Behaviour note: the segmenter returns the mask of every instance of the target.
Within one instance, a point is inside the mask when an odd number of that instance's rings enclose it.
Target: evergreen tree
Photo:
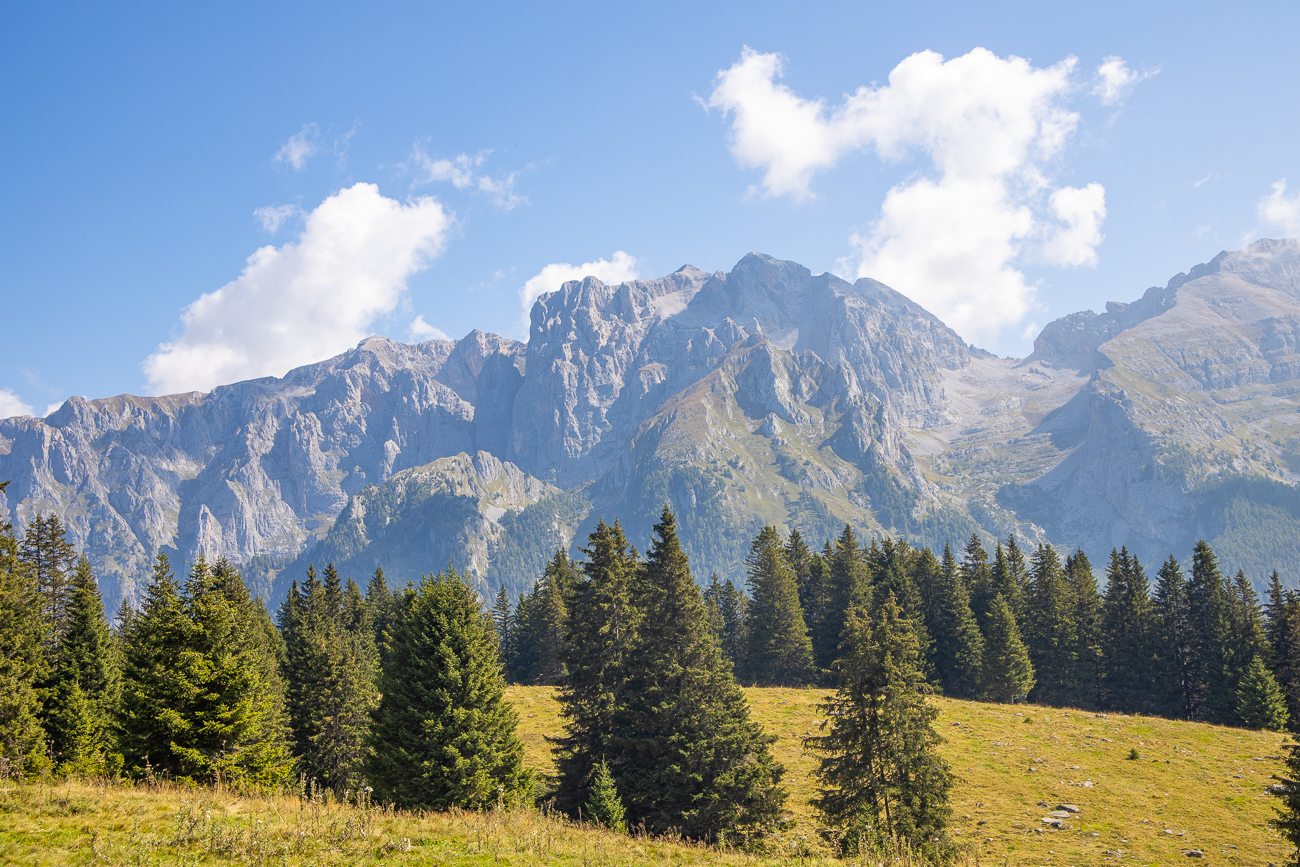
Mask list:
[[[760,834],[776,822],[786,794],[777,786],[783,769],[771,757],[770,744],[776,740],[750,718],[747,702],[708,626],[703,604],[677,536],[675,518],[666,507],[654,529],[654,540],[634,591],[640,625],[623,660],[621,687],[607,755],[631,824],[657,834],[673,829],[689,838],[713,841]]]
[[[201,555],[192,566],[184,588],[177,587],[165,555],[160,554],[146,596],[144,610],[132,619],[122,638],[124,647],[120,727],[122,745],[129,767],[138,774],[147,766],[181,780],[200,782],[222,781],[239,787],[276,785],[283,781],[293,769],[280,699],[284,693],[275,670],[274,649],[268,645],[257,602],[251,598],[240,576],[223,559],[210,567]]]
[[[747,600],[729,578],[722,586],[718,598],[719,613],[722,623],[720,644],[724,654],[731,663],[734,671],[742,670],[745,663],[745,652],[747,644],[745,629]]]
[[[1194,548],[1191,573],[1187,588],[1188,604],[1188,632],[1191,638],[1189,684],[1191,719],[1230,724],[1236,720],[1235,680],[1231,680],[1230,649],[1233,645],[1231,614],[1232,598],[1211,547],[1202,539]]]
[[[606,763],[602,761],[598,768],[594,779],[591,796],[585,807],[585,814],[590,820],[615,832],[626,833],[627,829],[624,808],[618,793],[617,787]]]
[[[986,699],[994,702],[1009,703],[1023,700],[1035,686],[1035,676],[1030,658],[1009,603],[999,594],[994,597],[989,609],[985,639],[984,679],[983,690]]]
[[[1026,623],[1030,577],[1025,557],[1013,534],[1008,536],[1007,546],[997,545],[991,579],[993,592],[1004,596],[1010,605],[1018,623]]]
[[[1161,715],[1177,718],[1192,718],[1195,705],[1194,666],[1194,638],[1191,631],[1187,581],[1177,560],[1170,554],[1157,574],[1157,582],[1154,596],[1159,659],[1158,670],[1161,685],[1158,692]]]
[[[814,680],[812,646],[799,602],[797,586],[777,530],[770,526],[764,528],[754,540],[746,560],[747,582],[751,600],[747,608],[746,629],[748,644],[746,654],[746,681],[767,686],[805,686]]]
[[[113,641],[103,609],[102,598],[88,559],[83,555],[74,567],[68,593],[67,624],[56,662],[46,710],[46,724],[50,750],[64,768],[75,773],[100,775],[113,773],[121,767],[122,759],[115,751],[114,725],[120,692],[120,675]]]
[[[814,666],[818,671],[830,672],[836,658],[848,611],[855,605],[866,607],[870,605],[871,585],[870,571],[851,527],[847,523],[833,546],[828,545],[822,556],[828,568],[819,589],[814,591],[815,598],[811,604],[816,612],[813,629],[810,634],[814,651]]]
[[[0,521],[0,763],[10,772],[21,776],[39,771],[46,765],[45,740],[39,719],[40,701],[36,688],[43,661],[40,604],[41,600],[37,579],[19,555],[19,546],[10,523]],[[0,481],[0,494],[9,483]]]
[[[721,602],[723,590],[723,585],[717,573],[713,572],[710,576],[709,582],[701,593],[701,597],[705,608],[706,617],[711,631],[717,641],[721,646],[725,624],[721,611]]]
[[[44,641],[48,658],[53,659],[67,625],[72,570],[78,558],[75,548],[67,541],[65,530],[57,515],[50,514],[47,518],[38,513],[29,525],[20,545],[19,556],[37,582],[39,597],[39,609],[44,631]]]
[[[404,807],[442,810],[452,807],[479,809],[495,804],[517,802],[528,794],[532,782],[524,767],[522,743],[516,735],[517,715],[505,699],[497,643],[489,615],[482,613],[477,596],[466,577],[453,570],[424,578],[401,598],[390,630],[389,663],[382,674],[382,695],[375,717],[370,775],[379,799]]]
[[[1265,632],[1263,611],[1257,594],[1242,570],[1238,570],[1231,583],[1230,590],[1229,622],[1232,639],[1228,655],[1230,676],[1235,683],[1242,678],[1256,656],[1266,656],[1269,652]]]
[[[564,551],[560,549],[547,565],[545,572],[532,591],[520,600],[513,619],[514,647],[508,670],[510,678],[518,683],[544,685],[552,685],[558,682],[562,672],[562,660],[567,622],[566,594],[577,579],[575,567]]]
[[[849,614],[841,657],[836,665],[839,684],[836,694],[820,707],[830,724],[828,733],[804,739],[805,747],[822,754],[816,775],[821,785],[813,804],[820,814],[827,836],[846,854],[861,854],[901,843],[924,856],[943,857],[947,852],[945,828],[951,811],[947,800],[955,778],[937,750],[942,740],[932,726],[938,713],[926,700],[918,646],[909,624],[893,598],[887,598],[872,619],[859,608]]]
[[[1101,688],[1103,673],[1103,601],[1089,560],[1081,549],[1066,558],[1064,570],[1070,597],[1071,614],[1075,630],[1075,647],[1073,651],[1076,667],[1073,677],[1075,692],[1065,701],[1065,705],[1088,709],[1101,708]]]
[[[491,614],[498,641],[500,659],[504,662],[509,660],[513,652],[511,630],[512,632],[512,609],[506,588],[503,582],[495,598]]]
[[[635,637],[637,622],[630,595],[639,564],[617,521],[612,528],[601,520],[589,537],[579,579],[570,587],[566,603],[568,614],[558,695],[565,723],[563,735],[551,741],[557,768],[556,805],[563,811],[574,816],[589,797],[599,763],[611,753],[610,740],[617,705],[624,687],[622,675],[625,656]]]
[[[1156,626],[1149,593],[1149,584],[1139,561],[1123,548],[1118,551],[1112,550],[1107,572],[1107,586],[1104,598],[1102,635],[1105,649],[1103,683],[1103,700],[1106,707],[1132,713],[1154,713],[1160,710]]]
[[[1026,600],[1025,639],[1037,684],[1029,698],[1036,703],[1054,706],[1067,706],[1082,691],[1076,679],[1079,672],[1077,655],[1079,643],[1073,595],[1058,555],[1050,545],[1038,545],[1032,557],[1029,591]]]
[[[967,589],[971,607],[982,630],[987,638],[987,624],[993,601],[997,594],[987,554],[977,533],[972,535],[965,548],[959,570],[963,583]]]
[[[386,663],[386,631],[390,623],[395,604],[395,599],[388,585],[382,569],[377,567],[369,582],[366,593],[366,607],[372,620],[374,644],[378,650],[381,664]]]
[[[1283,731],[1288,721],[1288,715],[1285,696],[1280,686],[1261,658],[1256,656],[1246,670],[1237,689],[1237,717],[1246,728],[1258,730]]]
[[[1270,822],[1295,850],[1287,863],[1287,867],[1300,867],[1300,743],[1293,743],[1282,746],[1286,753],[1283,776],[1273,775],[1279,785],[1271,790],[1280,797],[1281,803],[1278,807],[1278,818]]]
[[[935,663],[936,675],[946,695],[958,698],[975,698],[981,690],[984,649],[984,640],[971,608],[965,583],[958,568],[950,547],[946,544],[935,591],[929,597],[933,606],[933,613],[930,627],[935,638]]]
[[[1300,599],[1295,592],[1283,589],[1278,573],[1274,571],[1271,576],[1268,596],[1269,600],[1265,609],[1265,636],[1267,651],[1267,662],[1284,693],[1287,703],[1288,717],[1293,723],[1300,719]]]
[[[912,623],[914,635],[918,643],[922,670],[928,680],[935,678],[935,672],[929,662],[934,649],[934,642],[925,621],[925,603],[913,575],[917,554],[904,542],[885,538],[879,546],[872,545],[878,551],[873,563],[873,610],[892,594],[903,615]]]

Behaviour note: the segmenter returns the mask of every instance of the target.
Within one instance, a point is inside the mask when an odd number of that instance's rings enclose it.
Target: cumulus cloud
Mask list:
[[[1001,58],[980,47],[951,61],[930,50],[914,54],[897,65],[884,85],[859,88],[835,106],[802,97],[777,81],[782,73],[782,58],[745,48],[736,64],[720,72],[706,104],[731,118],[729,149],[740,166],[765,172],[756,194],[810,198],[812,178],[854,150],[870,150],[891,163],[923,155],[934,171],[915,175],[889,190],[874,223],[850,237],[854,253],[840,263],[843,270],[878,279],[910,295],[971,340],[992,337],[1003,327],[1019,321],[1029,312],[1034,290],[1017,266],[1022,259],[1069,265],[1094,265],[1105,211],[1103,187],[1094,183],[1081,188],[1053,188],[1047,174],[1081,119],[1064,105],[1074,86],[1075,57],[1043,69],[1015,56]]]
[[[308,160],[320,150],[320,132],[315,122],[303,126],[301,130],[290,138],[277,152],[273,158],[273,162],[280,163],[288,163],[294,170],[299,171],[304,168]]]
[[[1136,84],[1157,73],[1138,72],[1129,68],[1122,58],[1113,55],[1105,58],[1102,64],[1096,69],[1092,94],[1098,97],[1103,105],[1111,106],[1120,104]]]
[[[206,390],[218,384],[270,375],[282,375],[292,368],[336,354],[364,339],[372,322],[395,309],[411,275],[424,269],[443,249],[453,217],[433,197],[421,197],[404,203],[382,196],[374,184],[360,183],[332,195],[304,217],[304,228],[296,241],[260,248],[249,257],[241,276],[219,289],[201,296],[183,311],[181,333],[141,364],[151,387],[160,393]]]
[[[432,340],[447,340],[451,339],[447,333],[427,323],[421,313],[408,326],[407,334],[409,342],[416,343]]]
[[[1286,178],[1274,182],[1272,193],[1261,198],[1257,205],[1258,216],[1263,222],[1281,229],[1284,236],[1292,238],[1300,238],[1300,193],[1287,197],[1286,192]]]
[[[482,151],[473,155],[463,153],[451,158],[434,158],[426,152],[421,144],[417,142],[406,165],[415,173],[415,184],[451,182],[455,188],[462,190],[473,190],[484,194],[499,207],[509,210],[527,201],[526,197],[516,194],[513,189],[519,172],[513,172],[499,178],[478,171],[484,164],[492,151]]]
[[[0,419],[18,416],[31,416],[34,409],[10,389],[6,388],[0,388]]]
[[[523,333],[527,332],[527,325],[532,306],[542,295],[558,290],[566,282],[592,276],[609,285],[614,285],[638,278],[638,260],[624,251],[616,251],[610,260],[599,259],[576,266],[568,263],[554,263],[546,265],[540,272],[525,282],[519,293],[522,310]]]
[[[271,234],[276,234],[288,219],[302,213],[300,208],[295,205],[271,205],[255,208],[254,215],[264,230]]]

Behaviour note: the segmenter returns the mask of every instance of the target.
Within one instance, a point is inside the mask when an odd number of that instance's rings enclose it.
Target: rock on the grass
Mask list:
[[[1059,817],[1049,816],[1042,817],[1041,821],[1046,824],[1054,828],[1060,829],[1064,827],[1064,822]]]
[[[1059,811],[1065,811],[1069,813],[1079,813],[1080,809],[1078,806],[1070,804],[1059,804],[1056,809]]]
[[[1204,857],[1203,852],[1198,849],[1190,849],[1184,851],[1185,856],[1192,858],[1200,858]]]

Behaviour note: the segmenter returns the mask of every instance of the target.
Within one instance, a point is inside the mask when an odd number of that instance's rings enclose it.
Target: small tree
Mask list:
[[[1246,670],[1237,690],[1237,715],[1247,728],[1258,730],[1281,731],[1285,729],[1288,718],[1285,694],[1272,673],[1268,670],[1260,656],[1256,655]]]
[[[516,801],[526,794],[532,781],[523,764],[523,746],[516,733],[517,715],[504,698],[505,681],[499,664],[497,641],[489,616],[482,612],[476,595],[467,578],[454,569],[436,576],[426,576],[401,599],[390,629],[389,659],[382,676],[382,697],[376,714],[371,777],[378,797],[404,807],[481,809],[495,803]]]
[[[805,747],[823,754],[816,775],[822,786],[813,802],[823,821],[824,833],[847,854],[901,846],[937,859],[949,854],[944,831],[951,811],[948,800],[954,777],[937,750],[942,741],[932,725],[938,711],[927,703],[917,641],[912,628],[891,596],[878,609],[874,624],[863,610],[855,608],[848,617],[837,670],[839,685],[836,694],[819,708],[828,716],[828,733],[804,739]]]
[[[607,763],[602,761],[598,768],[593,782],[591,796],[586,805],[585,811],[588,817],[596,823],[619,833],[625,833],[627,829],[623,804],[619,796],[615,782],[609,771]]]
[[[1027,649],[1021,638],[1017,623],[1008,602],[1000,595],[996,595],[991,604],[987,620],[987,633],[985,637],[984,692],[988,700],[1005,703],[1021,700],[1032,690],[1035,681],[1033,669]]]
[[[1286,752],[1284,776],[1272,776],[1280,784],[1272,790],[1281,798],[1282,803],[1278,807],[1278,818],[1270,822],[1295,849],[1286,867],[1300,867],[1300,743],[1293,743],[1282,747]]]

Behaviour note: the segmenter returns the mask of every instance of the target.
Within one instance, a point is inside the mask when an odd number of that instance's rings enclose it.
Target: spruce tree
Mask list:
[[[1274,677],[1264,664],[1261,657],[1256,656],[1247,668],[1237,688],[1237,715],[1242,725],[1249,729],[1275,731],[1284,731],[1289,718],[1284,693]]]
[[[1023,700],[1034,687],[1035,677],[1029,654],[1010,606],[1006,599],[999,594],[993,598],[989,608],[985,638],[985,649],[983,694],[987,700],[1003,703],[1010,703]]]
[[[719,613],[722,623],[720,644],[724,654],[731,663],[734,671],[741,671],[745,663],[745,652],[747,644],[745,629],[747,600],[729,578],[722,586],[719,595]]]
[[[1156,621],[1149,593],[1149,584],[1139,561],[1123,548],[1112,552],[1107,571],[1107,586],[1104,598],[1102,636],[1105,649],[1103,683],[1103,701],[1105,707],[1131,713],[1157,713],[1161,709]]]
[[[862,609],[854,609],[848,618],[841,657],[835,666],[839,684],[836,694],[820,707],[828,719],[822,726],[823,735],[805,738],[804,746],[822,755],[816,772],[821,788],[812,803],[821,817],[825,835],[845,854],[868,854],[874,850],[907,848],[925,857],[941,859],[949,853],[945,830],[951,810],[947,800],[955,778],[937,750],[941,740],[933,726],[938,711],[927,703],[918,647],[911,627],[893,598],[887,598],[872,619]]]
[[[8,772],[21,776],[39,771],[47,765],[45,738],[39,719],[41,703],[35,686],[43,665],[41,601],[37,579],[19,555],[19,545],[10,523],[0,520],[0,762]],[[0,495],[9,483],[0,481]]]
[[[805,619],[807,622],[808,603],[812,593],[812,565],[814,554],[808,547],[797,529],[792,529],[785,545],[786,559],[792,570],[797,585],[801,610],[805,612]]]
[[[1073,679],[1076,691],[1064,702],[1069,706],[1090,709],[1100,709],[1104,656],[1102,643],[1103,613],[1103,601],[1089,560],[1083,551],[1078,549],[1066,558],[1064,569],[1070,597],[1071,614],[1075,630],[1075,647],[1073,651],[1076,667]]]
[[[1054,706],[1068,706],[1081,690],[1076,678],[1079,672],[1077,653],[1079,643],[1073,595],[1058,555],[1050,545],[1038,545],[1031,559],[1029,591],[1025,603],[1026,616],[1024,634],[1037,684],[1028,698],[1036,703]]]
[[[627,829],[625,811],[614,780],[606,762],[602,761],[597,770],[593,783],[591,796],[585,807],[584,815],[597,824],[619,833],[626,833]]]
[[[820,590],[814,591],[816,598],[812,605],[816,612],[813,629],[810,634],[814,651],[814,665],[817,670],[829,673],[838,654],[838,649],[848,611],[855,605],[866,607],[870,605],[871,587],[870,570],[850,526],[846,524],[833,546],[828,545],[823,555],[828,571]]]
[[[1263,611],[1258,595],[1242,570],[1238,570],[1232,581],[1229,589],[1231,601],[1229,612],[1230,633],[1232,640],[1229,649],[1229,675],[1235,683],[1242,678],[1256,656],[1266,657],[1269,653],[1265,630]]]
[[[382,568],[377,567],[369,582],[365,596],[367,609],[372,622],[374,643],[379,653],[381,664],[386,660],[386,631],[389,625],[395,604],[394,596],[387,583]]]
[[[63,768],[70,772],[91,775],[113,774],[121,765],[122,759],[115,749],[114,727],[120,692],[120,672],[99,589],[88,559],[83,555],[74,567],[68,591],[67,624],[55,664],[45,716],[50,750]]]
[[[931,598],[934,612],[931,625],[935,641],[935,668],[938,679],[946,695],[958,698],[974,698],[980,693],[983,676],[984,640],[970,605],[966,587],[950,547],[945,545],[944,556],[937,580],[937,585]]]
[[[1293,742],[1282,747],[1286,754],[1282,776],[1274,775],[1273,779],[1279,783],[1271,790],[1280,797],[1281,802],[1277,808],[1278,817],[1270,822],[1294,849],[1287,863],[1287,867],[1300,867],[1300,743]]]
[[[1283,691],[1287,701],[1288,716],[1293,722],[1300,719],[1300,639],[1300,599],[1294,591],[1284,590],[1278,574],[1275,570],[1271,575],[1267,603],[1265,609],[1265,637],[1267,649],[1267,663]]]
[[[903,615],[911,622],[919,647],[922,669],[928,681],[936,676],[929,663],[934,647],[934,641],[926,625],[924,600],[913,575],[917,554],[904,542],[885,538],[877,548],[878,552],[873,564],[873,610],[892,594]]]
[[[658,835],[673,829],[689,838],[703,840],[746,839],[776,824],[786,794],[778,785],[783,768],[771,758],[770,746],[775,740],[750,718],[747,702],[709,628],[702,600],[677,536],[675,518],[666,506],[653,530],[654,538],[634,591],[639,626],[622,665],[621,694],[615,712],[607,756],[631,824]]]
[[[46,517],[38,513],[29,525],[20,544],[19,555],[36,581],[39,593],[39,607],[47,656],[53,659],[67,625],[72,570],[78,558],[75,548],[67,541],[65,529],[56,514]]]
[[[425,576],[400,599],[390,631],[389,662],[382,675],[382,698],[375,715],[370,776],[377,798],[403,807],[441,810],[449,808],[480,809],[496,804],[517,802],[527,796],[532,781],[523,764],[523,746],[516,733],[517,715],[504,698],[505,683],[499,663],[497,642],[489,616],[482,611],[477,596],[466,577],[453,569],[435,576]]]
[[[800,605],[794,574],[786,560],[784,548],[776,528],[768,526],[763,528],[753,542],[746,562],[748,587],[750,596],[745,627],[747,639],[745,681],[766,686],[794,686],[807,685],[815,680],[812,647]]]
[[[1019,623],[1027,623],[1027,609],[1030,578],[1025,556],[1013,534],[1008,536],[1005,547],[999,544],[996,549],[994,566],[991,571],[991,580],[993,592],[1002,594],[1008,601]]]
[[[1177,718],[1192,719],[1195,711],[1197,690],[1195,682],[1195,642],[1190,619],[1188,583],[1177,560],[1170,554],[1157,574],[1157,582],[1154,596],[1160,661],[1159,670],[1162,685],[1159,691],[1162,715]]]
[[[1202,539],[1193,550],[1191,574],[1187,589],[1188,603],[1188,631],[1191,638],[1189,685],[1191,719],[1230,725],[1236,718],[1235,681],[1231,680],[1231,650],[1234,641],[1231,622],[1232,598],[1211,547]]]
[[[512,622],[514,651],[509,661],[508,674],[513,681],[524,684],[555,685],[560,678],[567,620],[566,596],[577,578],[575,567],[563,550],[559,550],[549,563],[534,589],[519,600]]]
[[[576,815],[589,796],[598,765],[611,752],[610,741],[617,704],[624,688],[622,674],[626,655],[636,635],[636,616],[630,593],[640,564],[617,521],[612,527],[600,520],[583,550],[586,560],[580,565],[581,577],[570,587],[566,603],[568,614],[558,695],[565,723],[563,735],[551,741],[557,768],[556,806],[570,815]]]
[[[511,631],[512,623],[512,608],[506,588],[503,582],[495,598],[491,614],[494,628],[497,634],[499,649],[499,657],[504,662],[509,660],[513,651]]]
[[[978,534],[973,534],[965,547],[959,569],[960,575],[970,597],[970,604],[982,631],[986,631],[988,617],[994,599],[997,593],[987,555]]]

